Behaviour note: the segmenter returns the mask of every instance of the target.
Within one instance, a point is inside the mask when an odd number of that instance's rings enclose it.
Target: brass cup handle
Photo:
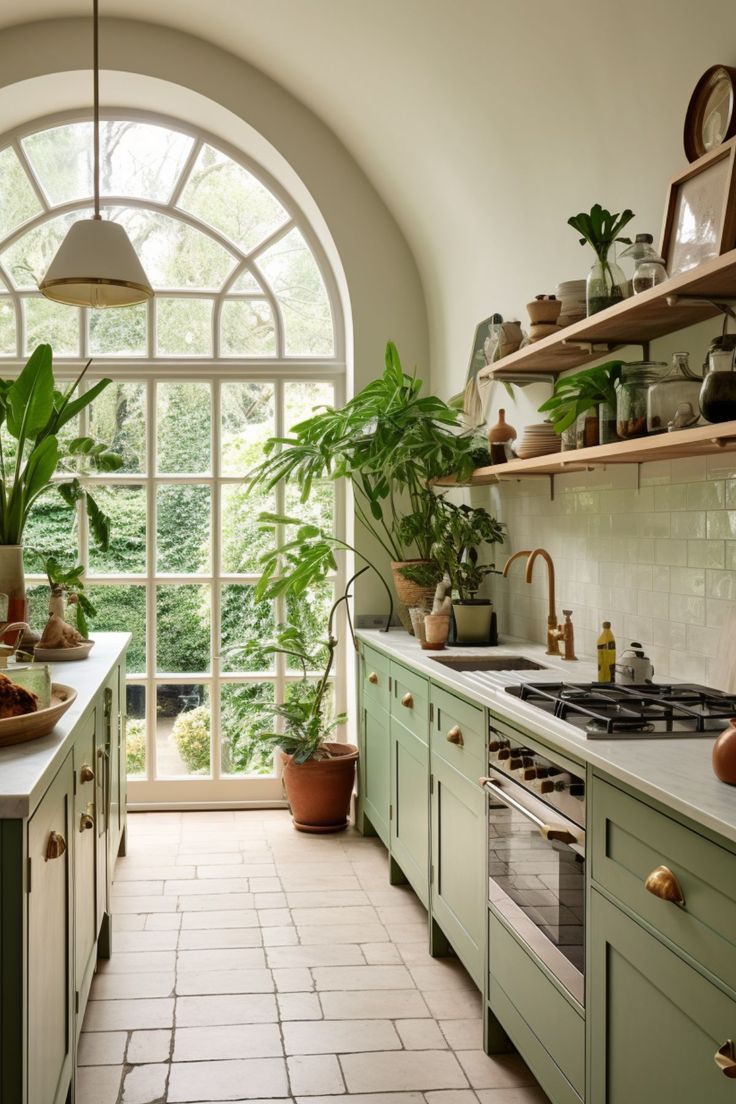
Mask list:
[[[673,903],[681,907],[685,907],[685,898],[677,877],[667,866],[662,865],[653,870],[646,879],[644,889],[663,900]]]
[[[93,829],[94,827],[94,818],[88,813],[82,813],[80,819],[80,832]]]
[[[86,783],[94,781],[94,772],[90,766],[85,764],[81,767],[80,774],[80,779],[82,783]]]
[[[736,1079],[736,1047],[733,1040],[728,1039],[714,1056],[715,1063],[720,1069],[725,1076],[731,1079]]]
[[[446,737],[447,741],[457,746],[462,747],[464,744],[462,733],[458,725],[454,725],[448,732]]]
[[[378,675],[375,671],[368,674],[368,681],[374,685],[378,683]]]
[[[401,699],[401,705],[411,709],[414,707],[414,700],[412,694],[408,692]]]
[[[58,832],[52,831],[49,835],[45,857],[45,861],[53,860],[61,857],[66,852],[67,846],[64,837]]]

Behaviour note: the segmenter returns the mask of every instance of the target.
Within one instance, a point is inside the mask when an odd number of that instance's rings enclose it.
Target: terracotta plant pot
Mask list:
[[[398,613],[403,626],[410,635],[414,633],[409,612],[409,607],[422,607],[431,608],[433,602],[436,586],[422,586],[406,578],[399,569],[409,566],[429,565],[431,561],[417,559],[406,561],[392,561],[391,565],[394,587],[399,603]]]
[[[425,618],[425,628],[426,642],[430,645],[442,647],[446,644],[449,633],[450,618],[449,614],[438,613],[436,614],[428,614]]]
[[[732,718],[728,726],[719,736],[715,742],[712,754],[712,763],[715,774],[721,781],[736,786],[736,718]]]
[[[312,759],[300,764],[295,764],[291,755],[281,752],[283,767],[283,780],[292,815],[295,828],[300,831],[311,833],[329,833],[341,831],[348,827],[350,806],[359,751],[355,745],[331,742],[324,745],[332,757],[323,759]]]
[[[539,295],[527,305],[527,311],[532,325],[543,324],[553,324],[557,322],[562,308],[562,302],[553,295],[549,296],[545,295]]]

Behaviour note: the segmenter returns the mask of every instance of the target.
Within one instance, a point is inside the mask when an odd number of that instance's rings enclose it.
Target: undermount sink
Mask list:
[[[458,671],[489,671],[540,670],[545,669],[543,665],[522,656],[454,656],[440,657],[435,656],[430,657],[433,661]]]

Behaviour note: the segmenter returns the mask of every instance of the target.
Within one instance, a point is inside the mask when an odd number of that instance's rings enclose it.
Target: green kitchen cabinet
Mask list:
[[[390,847],[391,855],[426,908],[429,902],[429,751],[427,742],[422,740],[393,717],[391,719],[392,791],[390,829]]]
[[[591,1083],[588,1104],[654,1104],[661,1101],[670,1104],[732,1104],[736,1096],[736,1082],[725,1074],[716,1061],[720,1049],[736,1038],[736,1001],[595,889],[591,893],[589,1006]]]
[[[361,752],[361,804],[362,812],[386,847],[390,847],[390,717],[388,712],[366,703],[363,709]]]
[[[95,731],[96,709],[82,720],[74,746],[74,813],[72,823],[74,854],[75,1006],[77,1038],[81,1030],[82,1018],[78,1011],[85,1007],[95,969],[97,935],[96,880],[96,858],[95,747]]]

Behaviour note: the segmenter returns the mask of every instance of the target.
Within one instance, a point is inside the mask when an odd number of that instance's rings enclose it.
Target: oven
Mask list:
[[[491,726],[489,734],[489,770],[482,783],[487,794],[489,864],[488,868],[489,902],[495,911],[581,1005],[584,1001],[585,941],[585,782],[566,762],[523,742],[519,738]]]

